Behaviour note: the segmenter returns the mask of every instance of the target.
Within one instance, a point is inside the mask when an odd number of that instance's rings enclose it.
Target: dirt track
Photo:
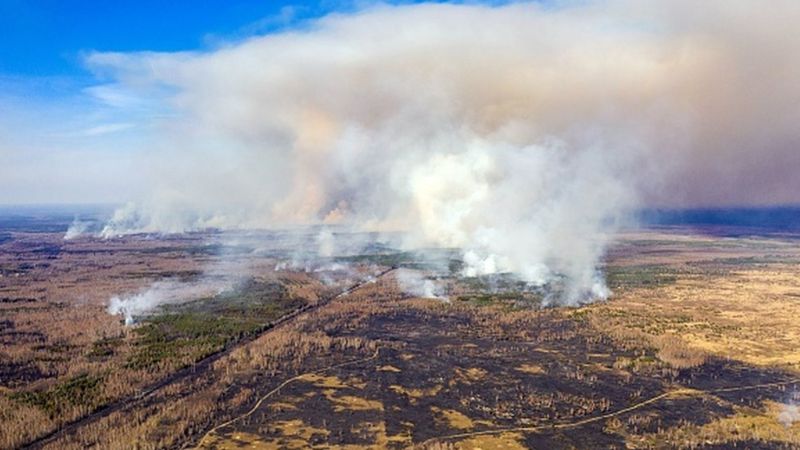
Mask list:
[[[619,416],[667,398],[682,395],[687,396],[751,390],[762,388],[785,386],[800,383],[800,378],[782,382],[768,383],[702,390],[687,388],[680,388],[663,393],[621,409],[597,416],[570,422],[565,422],[542,426],[505,428],[447,435],[429,439],[417,446],[423,448],[436,442],[486,435],[492,435],[513,432],[538,432],[574,428]]]

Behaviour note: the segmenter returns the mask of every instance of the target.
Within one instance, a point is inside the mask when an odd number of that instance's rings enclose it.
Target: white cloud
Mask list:
[[[94,136],[107,134],[114,133],[121,131],[127,130],[135,126],[134,124],[130,123],[109,123],[105,124],[102,124],[90,127],[78,133],[79,135],[88,136]]]

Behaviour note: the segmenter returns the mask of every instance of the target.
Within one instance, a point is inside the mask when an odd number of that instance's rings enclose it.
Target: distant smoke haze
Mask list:
[[[800,114],[800,40],[794,30],[800,19],[800,2],[779,0],[767,6],[753,1],[622,1],[565,2],[552,7],[523,2],[502,6],[435,4],[372,7],[357,13],[331,15],[295,30],[266,35],[197,53],[93,53],[86,60],[92,69],[113,81],[105,88],[166,105],[172,112],[159,123],[160,134],[149,156],[153,168],[146,178],[150,195],[117,211],[103,232],[108,236],[135,231],[177,232],[205,228],[254,228],[317,223],[346,224],[362,230],[407,230],[407,245],[461,248],[470,275],[512,272],[534,284],[566,279],[566,303],[609,295],[596,268],[611,234],[629,210],[641,206],[800,202],[800,134],[796,127]],[[318,237],[322,254],[331,251],[330,236]]]

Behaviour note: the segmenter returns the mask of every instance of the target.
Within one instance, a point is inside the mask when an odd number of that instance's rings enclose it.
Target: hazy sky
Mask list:
[[[152,124],[169,113],[161,105],[126,96],[107,84],[109,80],[87,69],[85,58],[95,51],[157,51],[162,52],[208,50],[251,36],[290,28],[305,20],[335,11],[353,11],[354,5],[345,1],[296,2],[217,0],[129,0],[102,2],[91,0],[3,0],[0,4],[0,204],[81,202],[124,202],[142,193],[138,178],[145,175],[149,166],[143,153],[152,143]]]
[[[265,188],[259,179],[289,166],[303,189],[279,193],[315,214],[335,212],[343,181],[330,181],[316,187],[319,159],[308,154],[282,167],[283,147],[307,139],[313,154],[321,141],[338,148],[363,138],[366,149],[393,135],[370,127],[389,112],[419,108],[426,123],[470,130],[470,137],[529,146],[555,140],[571,146],[603,146],[602,164],[620,165],[611,176],[621,178],[636,195],[638,205],[702,206],[800,203],[800,84],[799,1],[761,1],[610,0],[553,2],[543,5],[470,2],[466,5],[375,4],[370,2],[136,1],[125,2],[8,0],[0,2],[0,203],[124,202],[167,195],[182,199],[208,195],[198,184],[213,185],[215,193]],[[411,115],[391,118],[392,132],[402,133],[404,120],[425,149],[434,145]],[[276,193],[245,195],[251,204],[275,200]],[[248,157],[255,151],[272,155],[267,161]],[[180,200],[179,208],[192,209],[198,202]],[[393,170],[362,166],[382,175]],[[251,171],[253,161],[270,166]],[[231,188],[222,180],[234,178],[238,183]],[[295,126],[301,106],[303,127]],[[441,121],[429,116],[433,107]]]

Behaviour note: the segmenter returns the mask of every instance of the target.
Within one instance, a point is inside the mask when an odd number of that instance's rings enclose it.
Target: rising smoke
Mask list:
[[[785,403],[779,403],[779,411],[776,419],[786,427],[792,427],[796,422],[800,422],[800,405],[797,400],[800,400],[800,393],[794,391],[790,393],[789,397]]]
[[[395,271],[395,278],[399,286],[402,291],[419,298],[439,299],[445,301],[450,301],[444,293],[441,286],[437,284],[434,280],[425,277],[424,275],[417,271],[406,269],[399,269]]]
[[[800,406],[794,403],[790,404],[781,404],[781,409],[778,415],[778,421],[782,423],[785,427],[790,427],[796,422],[800,421]]]
[[[157,282],[138,292],[125,295],[112,297],[107,308],[109,314],[122,316],[126,325],[134,324],[138,317],[149,313],[161,306],[167,304],[175,304],[219,294],[225,290],[232,289],[232,285],[229,280],[212,282],[207,278],[199,282],[189,283],[172,280]]]
[[[91,222],[83,221],[76,217],[70,225],[65,233],[63,240],[71,240],[80,237],[88,232],[91,225]]]
[[[748,1],[611,1],[541,5],[523,2],[500,6],[433,4],[373,7],[354,14],[335,14],[289,31],[252,38],[209,51],[193,53],[94,53],[87,58],[91,68],[115,80],[107,87],[168,105],[173,114],[158,123],[162,136],[152,154],[154,183],[149,196],[118,210],[103,232],[106,237],[129,232],[177,232],[207,228],[244,229],[320,223],[347,225],[359,230],[406,230],[408,247],[461,248],[467,276],[513,272],[526,281],[539,285],[558,280],[566,285],[563,301],[571,304],[609,295],[597,266],[615,226],[642,201],[668,203],[687,196],[702,202],[746,201],[768,191],[776,202],[790,195],[765,181],[739,197],[728,197],[725,189],[743,181],[742,175],[800,167],[796,150],[800,64],[787,56],[800,52],[800,40],[787,38],[800,16],[797,2],[777,1],[767,9]],[[325,234],[318,241],[326,254],[333,244]],[[775,96],[774,85],[788,86]],[[704,187],[709,179],[723,180]]]

